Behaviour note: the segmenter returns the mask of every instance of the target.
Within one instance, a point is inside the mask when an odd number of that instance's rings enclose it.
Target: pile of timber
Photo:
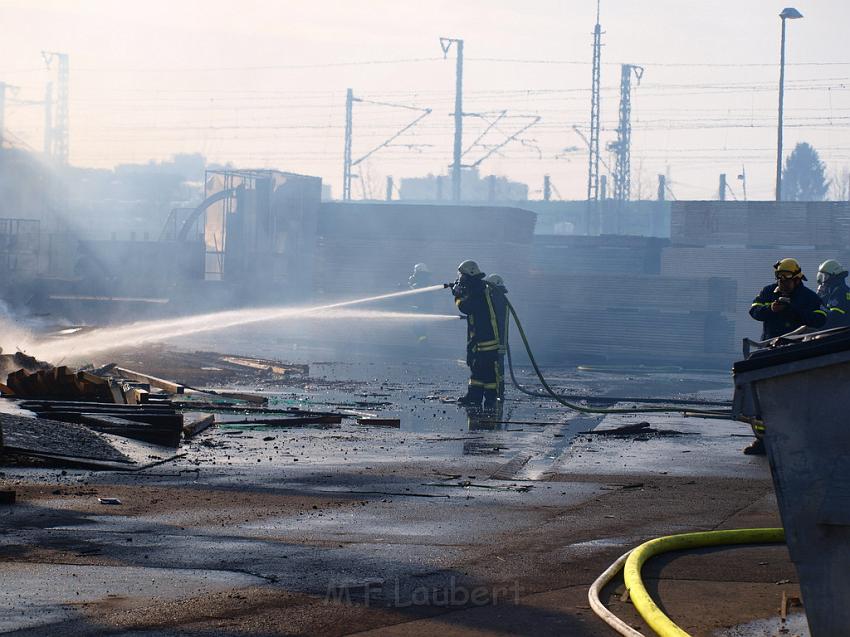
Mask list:
[[[734,323],[719,313],[694,312],[690,313],[664,312],[650,309],[589,307],[574,308],[560,307],[532,314],[523,321],[535,357],[542,362],[555,364],[567,361],[582,363],[590,362],[693,365],[714,367],[727,364],[733,348]],[[512,331],[510,343],[516,361],[522,363],[526,361],[518,335]]]
[[[485,271],[501,273],[509,281],[525,275],[530,267],[531,245],[509,242],[498,242],[464,239],[465,240],[410,238],[388,241],[379,237],[371,238],[336,238],[322,237],[317,241],[316,264],[314,275],[315,289],[327,296],[385,293],[393,284],[405,290],[414,264],[420,262],[428,264],[432,271],[434,283],[451,282],[457,277],[456,267],[460,262],[473,257]]]
[[[359,203],[322,203],[318,222],[313,287],[320,293],[329,296],[386,292],[394,284],[405,289],[414,264],[422,261],[431,267],[435,283],[452,281],[456,276],[456,266],[463,261],[473,257],[486,272],[497,272],[512,279],[525,275],[529,268],[536,215],[532,212],[515,208],[486,206]]]
[[[30,372],[23,368],[8,375],[6,385],[13,395],[20,398],[42,398],[76,400],[109,403],[116,402],[116,396],[112,385],[108,380],[96,375],[83,371],[77,371],[64,366]]]
[[[629,273],[615,274],[602,273],[574,275],[533,273],[525,286],[509,289],[509,297],[520,315],[536,356],[543,361],[554,363],[566,360],[578,362],[604,361],[609,363],[626,362],[703,365],[714,366],[726,363],[734,347],[734,326],[732,318],[736,305],[736,287],[734,279],[720,277],[702,278]],[[512,349],[520,362],[525,362],[518,333],[511,334]]]
[[[829,248],[840,248],[847,245],[850,238],[850,202],[775,202],[759,201],[741,202],[719,201],[685,201],[671,203],[671,240],[676,244],[695,246],[805,246]]]
[[[670,243],[662,238],[613,235],[587,236],[552,235],[536,235],[534,239],[532,269],[547,273],[578,274],[618,273],[631,274],[655,274],[659,273],[661,249]]]
[[[148,403],[152,387],[170,394],[182,394],[185,388],[180,384],[112,365],[107,366],[93,372],[82,370],[77,371],[66,366],[52,367],[44,363],[42,368],[32,371],[22,368],[9,374],[5,386],[0,386],[4,395],[21,399],[43,399],[136,405]]]
[[[152,398],[144,405],[109,404],[94,402],[51,400],[30,400],[22,401],[19,406],[33,412],[39,417],[62,422],[79,424],[96,431],[131,438],[158,445],[173,447],[179,446],[183,429],[183,415],[177,412],[170,400]]]

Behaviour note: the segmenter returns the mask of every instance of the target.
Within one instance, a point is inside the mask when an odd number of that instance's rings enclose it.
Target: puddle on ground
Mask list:
[[[770,619],[758,620],[730,628],[713,632],[712,637],[811,637],[805,615],[801,613],[790,614],[784,622],[779,617]]]
[[[293,385],[269,394],[271,407],[296,407],[303,410],[345,412],[363,417],[398,418],[401,428],[392,430],[356,425],[352,419],[346,419],[339,430],[254,428],[249,434],[261,439],[269,434],[296,441],[308,451],[304,453],[279,440],[281,448],[298,455],[298,462],[315,460],[349,462],[370,459],[362,447],[370,446],[376,459],[388,456],[380,446],[392,448],[394,458],[486,456],[508,460],[522,453],[530,458],[517,476],[538,480],[573,443],[577,432],[595,428],[599,420],[581,416],[553,401],[526,396],[508,384],[505,406],[500,413],[473,415],[451,402],[466,391],[469,371],[461,357],[464,352],[463,324],[459,321],[438,328],[451,331],[452,338],[421,343],[412,337],[410,347],[385,347],[373,342],[342,338],[357,333],[358,327],[340,325],[339,344],[330,334],[327,341],[309,340],[281,325],[253,325],[214,334],[201,334],[174,341],[183,349],[210,349],[310,365],[310,381],[305,385]],[[544,369],[553,387],[572,393],[603,397],[697,397],[715,399],[732,396],[729,373],[706,370],[691,372],[678,368],[582,367]],[[261,452],[266,443],[232,438],[233,451],[243,447]],[[520,382],[535,390],[539,384],[527,368],[516,369]],[[411,325],[396,325],[392,330],[416,332]],[[344,435],[348,439],[333,443],[333,436]],[[347,453],[357,440],[358,454]],[[214,435],[220,440],[225,438],[220,430]],[[456,350],[444,347],[456,343]],[[318,448],[308,441],[319,441]]]

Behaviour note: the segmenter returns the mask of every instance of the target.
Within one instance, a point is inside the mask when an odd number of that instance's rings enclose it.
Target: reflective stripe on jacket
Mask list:
[[[778,337],[804,325],[815,328],[822,328],[827,320],[827,312],[816,293],[801,283],[790,295],[778,292],[778,287],[775,283],[764,287],[754,300],[749,311],[751,317],[763,323],[762,340]],[[791,303],[787,307],[779,312],[772,312],[771,304],[782,296],[789,296]]]
[[[455,301],[458,308],[467,318],[467,348],[469,352],[481,352],[498,351],[500,346],[498,323],[490,289],[479,276],[462,282],[457,285],[455,291],[456,296]]]
[[[843,279],[836,284],[828,286],[820,295],[828,314],[827,328],[833,328],[850,326],[850,288]]]

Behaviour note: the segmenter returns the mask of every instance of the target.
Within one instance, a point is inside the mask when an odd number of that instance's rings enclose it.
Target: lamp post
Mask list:
[[[803,16],[799,11],[791,7],[787,7],[778,15],[781,19],[781,43],[780,66],[779,94],[778,113],[777,148],[776,171],[776,180],[775,201],[781,201],[782,158],[783,146],[783,108],[784,86],[785,46],[786,20],[802,18]]]

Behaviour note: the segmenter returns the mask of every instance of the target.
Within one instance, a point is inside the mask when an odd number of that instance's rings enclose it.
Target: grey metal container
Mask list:
[[[758,352],[734,365],[735,393],[735,416],[742,419],[759,419],[766,428],[764,439],[781,516],[790,553],[798,574],[810,631],[813,637],[846,637],[850,632],[850,333],[845,331]]]

